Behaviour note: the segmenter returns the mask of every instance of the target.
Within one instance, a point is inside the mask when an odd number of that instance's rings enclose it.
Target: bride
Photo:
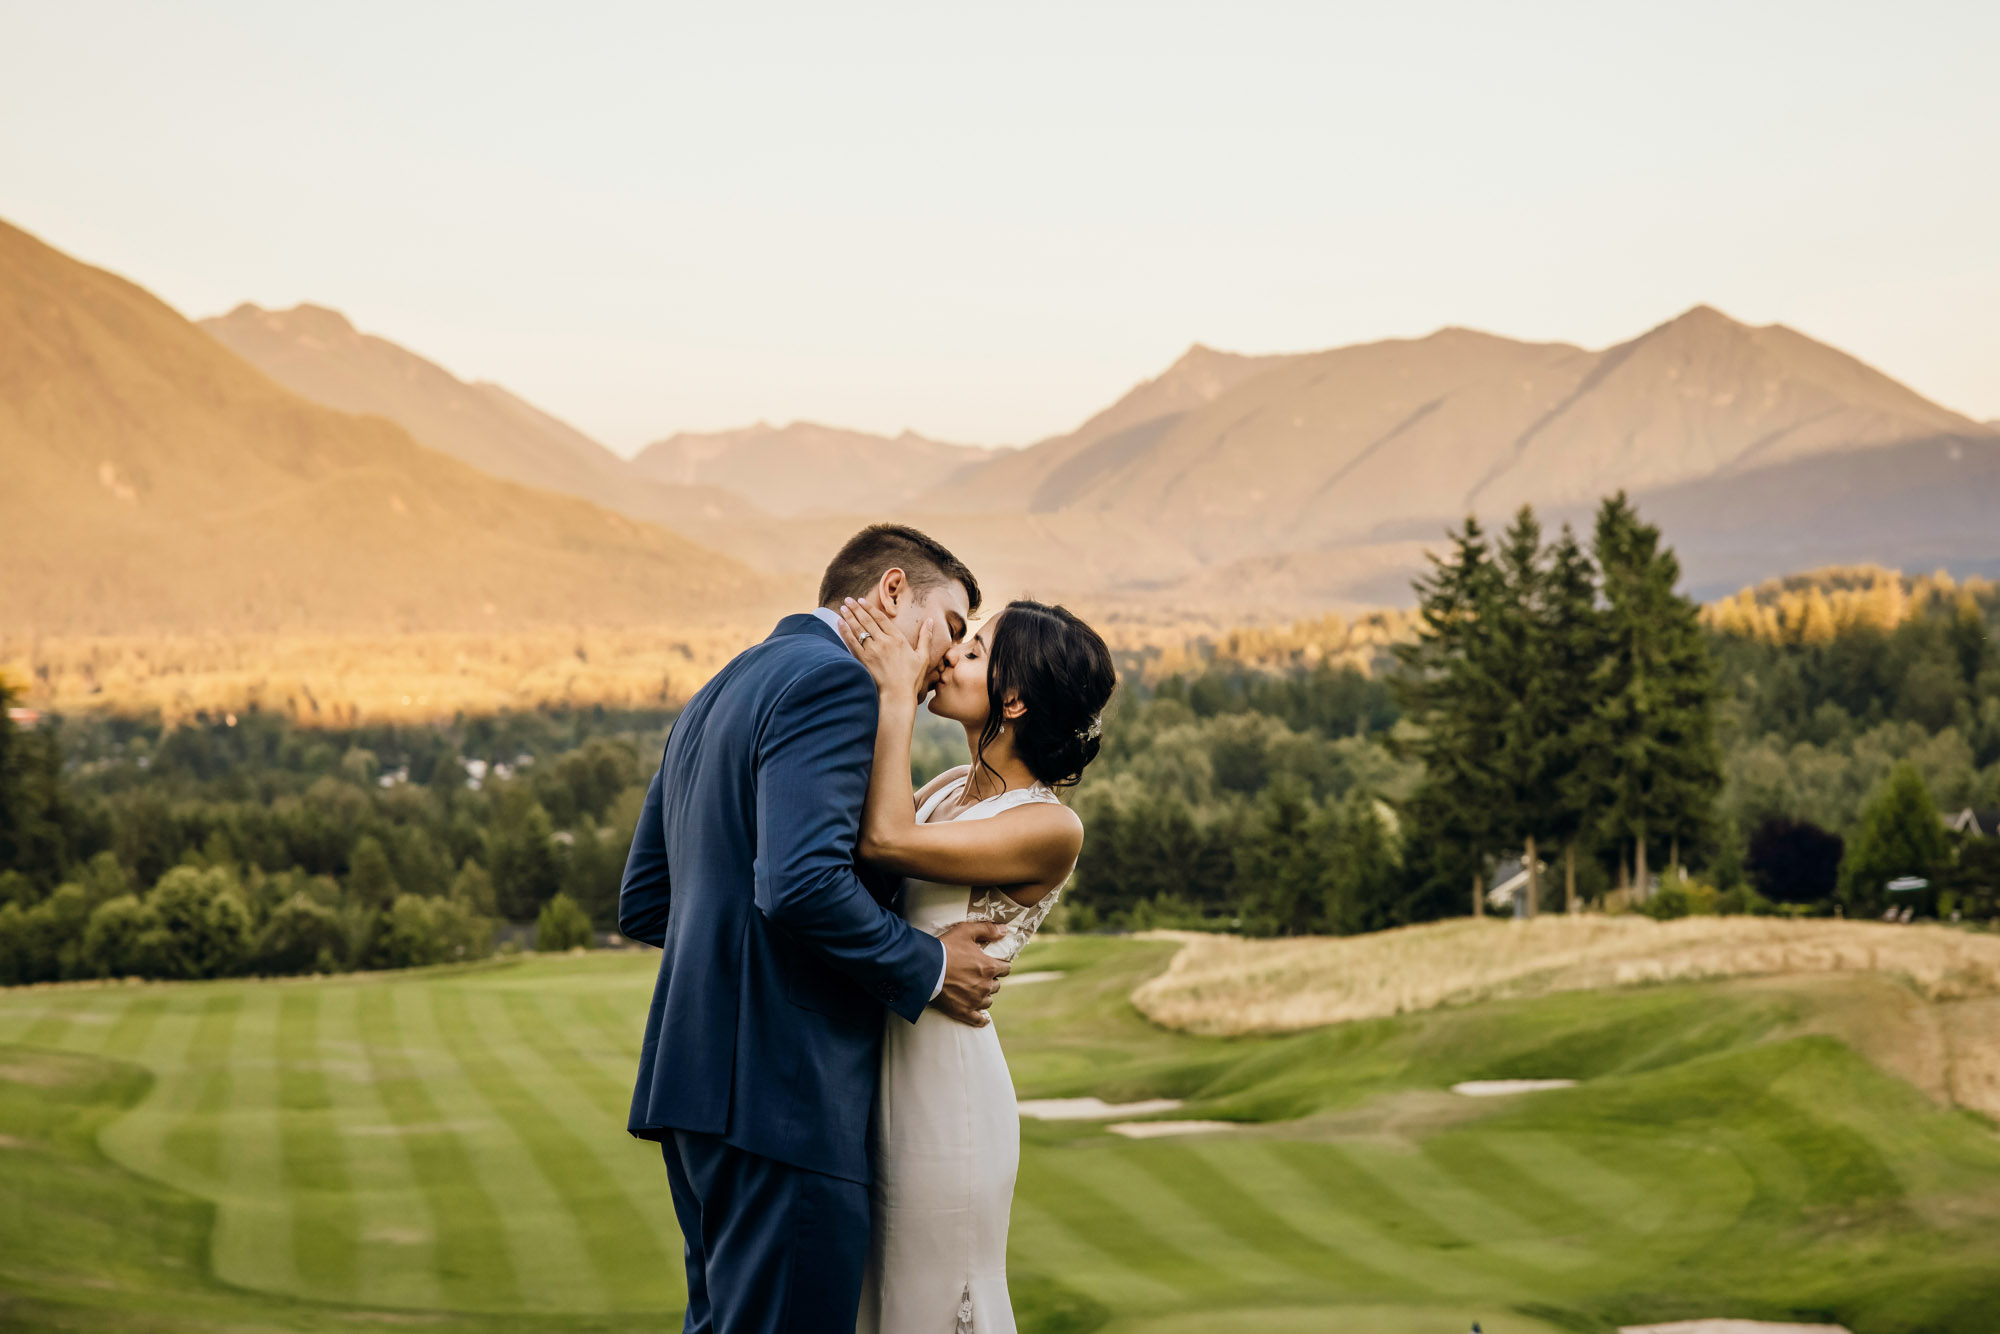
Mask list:
[[[1011,961],[1051,910],[1083,844],[1084,826],[1054,790],[1074,783],[1098,752],[1101,714],[1116,684],[1112,656],[1097,632],[1063,608],[1016,600],[938,662],[927,622],[915,647],[851,598],[842,608],[842,637],[876,682],[880,696],[879,730],[858,848],[866,861],[911,878],[901,904],[904,919],[934,935],[969,917],[1002,923],[1008,932],[985,948]],[[1010,1075],[992,1022],[973,1028],[928,1009],[915,1025],[887,1025],[874,1119],[873,1231],[857,1329],[862,1334],[1014,1334],[1004,1263],[1008,1225],[1019,1155],[1019,1120]],[[910,746],[918,701],[934,685],[929,710],[965,726],[971,760],[912,793]]]

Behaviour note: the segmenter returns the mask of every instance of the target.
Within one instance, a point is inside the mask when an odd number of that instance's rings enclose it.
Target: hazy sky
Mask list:
[[[625,451],[668,432],[798,418],[977,442],[1025,442],[1069,427],[1197,342],[1240,351],[1302,350],[1465,324],[1515,336],[1605,345],[1705,301],[1749,322],[1781,321],[1851,351],[1954,409],[2000,418],[2000,3],[1365,4],[635,5],[107,3],[0,0],[0,217],[148,287],[191,316],[311,299],[473,378],[495,379]]]

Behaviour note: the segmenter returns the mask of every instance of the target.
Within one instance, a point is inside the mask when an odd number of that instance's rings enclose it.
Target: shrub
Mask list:
[[[248,912],[236,894],[233,875],[219,868],[204,871],[189,867],[176,867],[163,876],[146,900],[164,930],[166,951],[162,966],[162,976],[189,979],[235,976],[248,963],[251,949],[251,925]]]
[[[1659,921],[1673,920],[1689,916],[1693,909],[1693,903],[1686,889],[1679,885],[1668,884],[1660,886],[1650,898],[1635,905],[1634,911]]]
[[[1921,774],[1908,762],[1897,765],[1863,810],[1859,829],[1848,847],[1841,868],[1842,894],[1851,912],[1878,911],[1889,899],[1886,883],[1895,877],[1912,876],[1934,879],[1946,863],[1950,851],[1943,826]]]
[[[1786,903],[1824,903],[1834,897],[1844,845],[1841,837],[1805,820],[1772,817],[1763,821],[1751,835],[1744,865],[1756,890],[1767,899]]]
[[[16,902],[0,903],[0,986],[14,985],[27,981],[26,971],[28,964],[25,914]]]
[[[345,939],[337,912],[298,889],[272,910],[258,938],[255,953],[255,971],[268,976],[299,974],[310,971],[334,971],[344,951]]]
[[[587,948],[591,942],[591,925],[587,916],[577,904],[564,893],[556,893],[542,909],[536,923],[535,947],[538,952],[560,952],[579,946]]]
[[[85,970],[98,977],[161,976],[169,953],[169,942],[156,913],[136,896],[127,893],[104,902],[92,912],[84,936],[82,951]]]

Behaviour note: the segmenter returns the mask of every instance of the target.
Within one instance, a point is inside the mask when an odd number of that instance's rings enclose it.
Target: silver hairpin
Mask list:
[[[1093,715],[1087,726],[1079,730],[1076,734],[1080,740],[1095,740],[1101,736],[1101,715]]]

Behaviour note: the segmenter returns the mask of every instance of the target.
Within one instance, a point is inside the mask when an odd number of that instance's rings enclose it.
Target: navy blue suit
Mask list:
[[[832,629],[811,614],[785,617],[767,640],[738,656],[696,694],[676,721],[641,814],[620,890],[620,931],[664,951],[647,1021],[628,1130],[662,1142],[687,1255],[690,1334],[822,1329],[851,1334],[868,1238],[868,1144],[885,1008],[914,1023],[928,1002],[942,970],[942,944],[904,922],[858,872],[853,855],[872,759],[878,712],[875,686]]]

